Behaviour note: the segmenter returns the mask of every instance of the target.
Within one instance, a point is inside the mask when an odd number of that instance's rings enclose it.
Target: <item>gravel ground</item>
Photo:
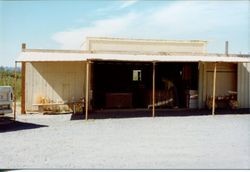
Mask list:
[[[250,169],[250,115],[230,115],[208,116],[170,117],[140,118],[115,119],[81,120],[71,120],[71,115],[37,115],[19,115],[17,119],[19,122],[7,127],[0,129],[0,168],[12,168],[25,169],[29,168],[50,169],[58,168],[63,169],[126,169]]]

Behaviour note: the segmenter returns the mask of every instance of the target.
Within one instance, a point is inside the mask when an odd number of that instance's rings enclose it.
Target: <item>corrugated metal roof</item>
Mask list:
[[[33,62],[52,61],[50,62],[57,61],[84,61],[88,60],[111,61],[120,61],[143,62],[154,62],[152,61],[159,62],[250,62],[250,58],[234,56],[230,56],[204,55],[163,55],[141,54],[125,54],[103,53],[83,53],[77,52],[73,53],[72,51],[66,53],[64,52],[46,52],[42,51],[44,52],[21,52],[20,56],[18,57],[17,62]]]

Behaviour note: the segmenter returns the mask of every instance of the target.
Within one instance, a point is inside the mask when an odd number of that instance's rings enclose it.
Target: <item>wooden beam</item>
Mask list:
[[[89,62],[89,87],[88,85],[89,89],[89,102],[91,102],[91,100],[93,96],[93,90],[92,92],[93,88],[93,71],[92,73],[93,69],[92,70],[93,66],[92,63],[94,62],[90,61]],[[88,109],[89,109],[90,112],[92,109],[93,108],[91,103],[89,103]]]
[[[21,73],[21,79],[22,77],[21,82],[21,114],[25,114],[26,113],[25,104],[25,79],[26,71],[25,73],[26,69],[26,63],[24,62],[22,62]]]
[[[155,62],[153,62],[153,66],[152,77],[152,117],[155,117]]]
[[[213,97],[212,104],[212,115],[215,115],[215,99],[216,85],[216,77],[217,67],[217,63],[214,64],[214,68],[213,83],[213,95],[212,99]]]
[[[17,70],[16,72],[17,68],[17,62],[15,62],[15,68],[14,79],[15,77],[14,82],[14,94],[13,98],[14,102],[14,120],[16,120],[16,87],[17,83],[16,85],[17,79]]]
[[[88,109],[89,95],[89,63],[87,60],[86,65],[86,83],[85,81],[86,85],[85,100],[86,100],[85,103],[85,119],[88,120]]]

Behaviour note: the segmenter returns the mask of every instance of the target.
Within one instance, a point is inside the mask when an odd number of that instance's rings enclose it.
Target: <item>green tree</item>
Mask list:
[[[2,66],[0,68],[0,86],[11,86],[15,89],[16,89],[16,95],[17,100],[20,100],[21,96],[21,74],[20,70],[17,70],[16,74],[17,78],[16,87],[17,88],[14,88],[15,84],[15,71],[13,69],[9,69]]]

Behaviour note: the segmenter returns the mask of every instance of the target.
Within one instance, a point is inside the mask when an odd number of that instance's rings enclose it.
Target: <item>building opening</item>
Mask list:
[[[93,79],[92,80],[93,98],[92,105],[94,109],[118,109],[141,108],[152,108],[152,71],[153,67],[151,62],[129,62],[95,61],[92,66]],[[189,101],[190,94],[196,94],[196,104],[198,104],[198,63],[167,63],[156,63],[156,75],[155,90],[156,108],[190,108],[190,99]]]
[[[197,108],[198,104],[198,63],[159,63],[156,66],[156,92],[155,96],[156,100],[156,107],[163,108]]]

